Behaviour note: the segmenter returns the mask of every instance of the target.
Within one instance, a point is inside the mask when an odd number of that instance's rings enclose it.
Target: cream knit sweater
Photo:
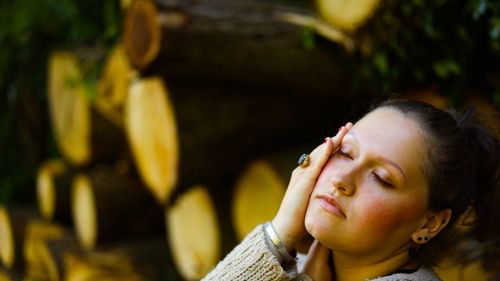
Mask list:
[[[266,237],[264,231],[263,225],[259,225],[214,268],[202,281],[221,280],[237,280],[260,281],[286,281],[290,280],[299,281],[313,281],[310,277],[304,274],[296,274],[296,267],[289,271],[285,271],[271,251],[266,243]],[[376,278],[370,280],[377,281],[438,281],[440,280],[432,271],[421,267],[418,271],[408,274],[399,273],[387,276]]]

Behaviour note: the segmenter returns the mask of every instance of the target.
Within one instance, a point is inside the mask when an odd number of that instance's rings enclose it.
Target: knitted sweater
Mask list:
[[[280,264],[266,243],[266,238],[263,226],[259,225],[237,246],[206,276],[201,281],[222,280],[237,280],[260,281],[313,281],[310,277],[304,274],[296,274],[296,268],[291,270],[286,271]],[[431,270],[422,267],[414,273],[398,273],[387,276],[370,279],[373,281],[441,281]]]

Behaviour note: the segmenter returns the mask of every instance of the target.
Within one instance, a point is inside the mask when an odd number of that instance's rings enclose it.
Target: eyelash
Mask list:
[[[371,174],[374,179],[379,183],[385,187],[392,188],[393,186],[392,184],[385,181],[379,176],[376,173],[372,172]],[[351,159],[353,158],[349,155],[350,154],[344,152],[340,149],[339,148],[338,153],[342,156]]]
[[[386,187],[391,188],[393,187],[393,185],[385,181],[379,176],[376,173],[372,172],[371,174],[377,182]]]
[[[339,148],[338,152],[340,155],[347,158],[352,159],[352,158],[349,154],[344,152],[340,149]]]

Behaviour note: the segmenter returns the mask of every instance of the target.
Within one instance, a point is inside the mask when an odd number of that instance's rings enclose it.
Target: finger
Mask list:
[[[325,143],[319,146],[311,152],[310,157],[321,157],[315,162],[319,164],[317,165],[322,167],[326,161],[333,151],[337,148],[340,143],[338,140],[340,137],[340,141],[342,139],[352,126],[352,123],[348,122],[345,126],[340,127],[338,133],[337,131],[337,135],[332,138],[329,137],[325,138]]]
[[[329,156],[336,152],[336,151],[339,147],[341,144],[343,139],[347,134],[352,127],[354,125],[350,122],[349,122],[344,126],[342,126],[336,136],[334,136],[331,140],[333,143],[332,147],[334,148],[329,152],[331,153]]]

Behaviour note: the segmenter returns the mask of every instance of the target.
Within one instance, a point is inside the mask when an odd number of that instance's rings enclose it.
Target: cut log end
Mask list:
[[[271,165],[264,161],[256,161],[245,171],[237,183],[234,195],[233,206],[232,210],[233,216],[233,225],[235,226],[237,235],[240,241],[252,230],[259,224],[261,224],[272,219],[278,210],[286,188],[285,184],[278,174],[274,170]]]
[[[173,106],[170,101],[169,96],[162,79],[157,77],[153,77],[135,82],[131,87],[126,103],[125,110],[125,126],[134,156],[135,161],[137,165],[142,178],[147,186],[155,196],[159,202],[166,202],[177,180],[178,160],[179,154],[177,129]]]
[[[49,108],[56,140],[60,150],[66,159],[74,165],[83,165],[89,162],[91,157],[90,134],[90,107],[86,98],[86,90],[83,83],[77,59],[74,55],[64,52],[55,52],[50,56],[49,63]]]
[[[52,220],[54,216],[56,201],[55,203],[56,197],[55,193],[56,193],[54,181],[54,177],[61,174],[65,171],[65,167],[62,161],[58,160],[51,160],[41,166],[38,172],[37,178],[37,182],[36,187],[39,210],[43,218],[48,220]]]
[[[316,0],[317,9],[322,18],[327,22],[340,29],[352,32],[354,31],[368,20],[374,13],[379,5],[380,0],[358,0],[354,1],[336,0]]]
[[[60,225],[40,220],[34,220],[29,222],[26,228],[26,234],[24,246],[24,258],[26,262],[26,270],[25,275],[27,280],[62,280],[61,272],[61,268],[57,263],[53,255],[50,251],[47,244],[49,241],[61,239],[65,233],[65,229]]]
[[[124,33],[124,40],[127,52],[133,66],[140,70],[145,68],[155,59],[159,52],[161,43],[161,27],[156,7],[153,1],[149,0],[135,0],[132,3],[127,13],[125,22]]]
[[[169,241],[175,263],[181,274],[186,280],[200,280],[216,264],[219,258],[220,244],[220,236],[214,207],[210,198],[209,194],[205,188],[199,185],[180,197],[174,205],[166,211],[167,228],[169,236]]]
[[[130,64],[123,45],[120,43],[114,46],[107,61],[101,78],[98,85],[98,95],[95,101],[95,104],[100,113],[110,120],[116,125],[120,127],[123,126],[123,107],[132,79],[136,75]]]
[[[95,201],[90,181],[85,175],[78,175],[75,179],[72,188],[72,213],[77,235],[84,248],[89,249],[93,248],[95,246],[97,239],[98,227]]]
[[[0,206],[0,258],[3,264],[8,268],[12,268],[14,264],[15,256],[15,245],[13,233],[12,225],[8,211],[4,206]]]

